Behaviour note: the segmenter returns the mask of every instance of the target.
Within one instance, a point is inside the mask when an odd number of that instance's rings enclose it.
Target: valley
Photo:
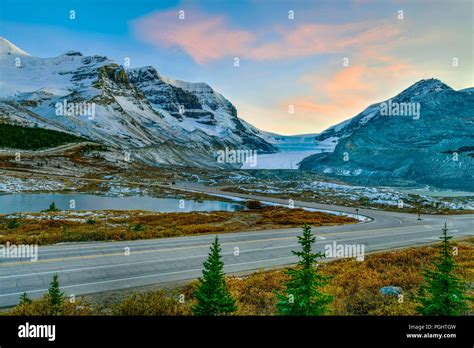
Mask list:
[[[34,58],[2,37],[0,43],[0,77],[9,80],[16,89],[2,89],[0,99],[0,180],[0,243],[39,245],[39,259],[33,266],[25,260],[1,260],[0,278],[11,280],[0,285],[0,307],[14,306],[24,291],[36,299],[44,294],[50,274],[59,273],[64,288],[80,296],[169,283],[174,284],[198,277],[211,238],[218,234],[223,241],[227,274],[283,267],[296,262],[290,251],[296,247],[301,226],[307,223],[316,231],[316,248],[343,243],[362,245],[368,253],[435,242],[445,221],[456,240],[472,235],[474,208],[470,122],[474,99],[472,91],[457,91],[435,79],[421,80],[394,97],[389,103],[419,102],[418,117],[384,116],[383,102],[369,106],[359,114],[318,134],[285,136],[260,130],[245,121],[232,103],[206,83],[181,81],[162,76],[153,66],[126,69],[104,56],[87,56],[72,50],[53,58]],[[457,138],[450,137],[450,125],[462,131]],[[20,57],[21,69],[12,64]]]
[[[0,348],[53,345],[62,346],[222,346],[228,345],[289,346],[472,346],[474,315],[474,119],[473,0],[444,1],[342,0],[257,1],[253,0],[71,1],[0,0]]]

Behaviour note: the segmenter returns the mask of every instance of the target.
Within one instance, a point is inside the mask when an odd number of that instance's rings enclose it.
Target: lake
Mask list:
[[[236,211],[244,209],[243,205],[236,203],[208,200],[200,201],[172,198],[159,198],[147,196],[128,196],[122,197],[75,193],[71,194],[37,193],[39,194],[30,193],[32,194],[14,194],[0,195],[0,214],[9,214],[17,212],[39,212],[47,209],[52,202],[55,202],[57,208],[62,210],[145,210],[159,212],[179,212],[202,211]],[[75,208],[71,209],[70,205],[72,199],[75,204]]]

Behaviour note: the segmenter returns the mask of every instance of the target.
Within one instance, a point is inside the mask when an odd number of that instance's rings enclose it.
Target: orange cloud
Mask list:
[[[260,60],[299,57],[319,54],[338,53],[346,51],[356,50],[362,46],[379,44],[396,37],[400,34],[400,27],[385,24],[380,21],[366,21],[346,24],[305,24],[298,26],[294,29],[285,30],[277,29],[280,34],[279,40],[248,49],[248,57]]]
[[[381,21],[369,21],[339,24],[302,24],[293,28],[275,27],[271,29],[277,36],[270,41],[265,41],[264,36],[269,32],[254,32],[230,28],[224,17],[207,15],[195,10],[180,21],[177,10],[167,12],[156,12],[138,19],[132,23],[137,36],[146,42],[159,47],[179,47],[193,58],[199,64],[226,57],[238,56],[258,60],[271,60],[341,52],[357,49],[362,46],[381,44],[399,35],[400,27],[386,24]]]
[[[295,113],[300,114],[300,119],[305,119],[309,122],[322,124],[326,127],[344,120],[362,111],[371,104],[392,96],[420,78],[423,74],[413,66],[387,55],[382,57],[379,62],[373,60],[369,63],[360,63],[343,68],[341,63],[338,68],[334,63],[331,71],[324,74],[316,73],[303,76],[300,81],[310,86],[310,93],[305,96],[300,96],[287,100],[286,103],[295,105]]]

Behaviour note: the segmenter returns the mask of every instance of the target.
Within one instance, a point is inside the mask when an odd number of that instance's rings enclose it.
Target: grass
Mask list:
[[[355,223],[356,219],[317,212],[312,212],[301,209],[290,209],[282,207],[264,207],[260,209],[232,212],[223,211],[209,212],[157,213],[138,211],[100,211],[101,215],[80,217],[64,212],[50,212],[39,214],[30,214],[36,218],[16,218],[15,223],[11,223],[12,219],[0,218],[0,245],[9,242],[15,244],[35,244],[44,245],[62,242],[71,242],[113,240],[119,241],[217,233],[234,232],[293,227],[298,227],[305,223],[317,226],[351,223]]]

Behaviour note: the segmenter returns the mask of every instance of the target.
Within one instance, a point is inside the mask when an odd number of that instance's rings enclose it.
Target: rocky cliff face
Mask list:
[[[191,83],[163,77],[152,67],[143,67],[145,68],[129,69],[127,73],[132,84],[144,94],[154,110],[165,116],[169,123],[185,128],[188,132],[202,131],[229,145],[233,143],[242,143],[252,149],[256,149],[264,153],[274,152],[276,149],[253,127],[238,118],[236,108],[228,100],[205,83]]]
[[[216,152],[224,148],[249,149],[264,153],[276,151],[275,147],[258,135],[258,130],[239,119],[235,106],[205,83],[189,83],[161,77],[153,67],[147,67],[128,70],[103,56],[84,56],[79,52],[71,51],[55,58],[39,58],[30,56],[5,39],[0,38],[0,119],[6,122],[52,128],[70,132],[130,153],[132,158],[154,165],[162,163],[179,165],[214,166],[239,166],[239,164],[224,164],[216,162]],[[94,114],[58,114],[57,105],[94,105]]]
[[[373,185],[409,185],[413,184],[430,185],[443,188],[453,188],[474,191],[474,93],[470,89],[456,91],[438,80],[431,79],[420,81],[388,101],[372,105],[355,117],[329,129],[316,137],[320,142],[331,138],[336,140],[337,144],[333,152],[317,154],[306,158],[300,163],[300,169],[320,172],[349,181]],[[410,107],[412,112],[402,116],[401,110],[410,111]]]

